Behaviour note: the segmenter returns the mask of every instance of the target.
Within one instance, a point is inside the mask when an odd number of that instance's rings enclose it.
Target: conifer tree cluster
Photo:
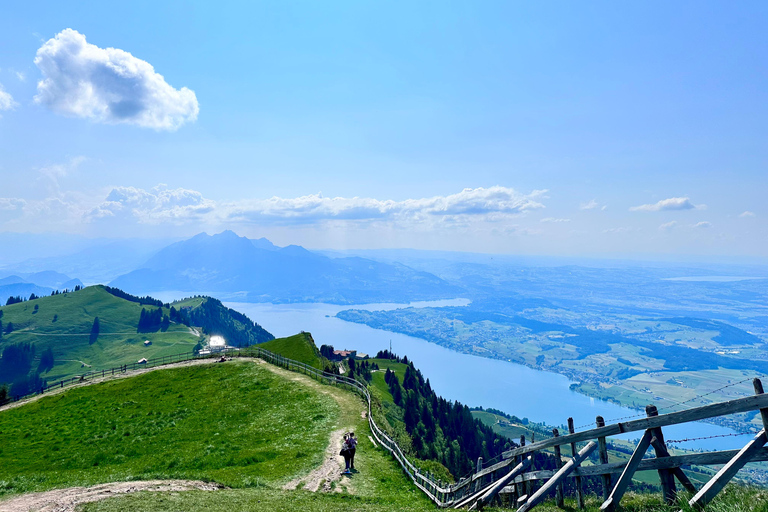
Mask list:
[[[157,309],[148,311],[142,308],[138,325],[138,332],[155,332],[159,330],[167,330],[170,324],[170,319],[168,315],[164,315],[162,307],[158,307]]]
[[[352,358],[348,358],[347,363],[349,370],[349,377],[370,383],[372,379],[372,370],[378,370],[379,368],[375,362],[371,364],[368,360],[358,361]]]
[[[435,460],[444,465],[453,475],[462,476],[472,471],[475,461],[481,456],[486,460],[499,456],[504,451],[517,446],[513,441],[497,434],[488,426],[473,418],[469,408],[458,402],[451,402],[437,396],[430,384],[414,366],[412,362],[408,362],[402,384],[396,374],[388,369],[385,374],[385,381],[396,404],[403,409],[403,419],[406,430],[411,437],[414,454],[420,459]],[[390,355],[393,361],[399,359],[392,354],[378,354]],[[406,362],[407,358],[401,358],[400,362]]]

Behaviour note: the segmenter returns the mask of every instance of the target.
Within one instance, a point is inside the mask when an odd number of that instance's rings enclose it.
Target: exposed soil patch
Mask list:
[[[349,429],[341,429],[332,432],[329,445],[326,450],[324,461],[321,466],[313,470],[309,474],[291,481],[284,485],[283,489],[292,490],[302,486],[303,489],[314,492],[320,491],[325,492],[329,492],[333,491],[340,492],[344,490],[351,492],[352,488],[350,479],[346,478],[342,479],[341,471],[344,465],[344,459],[338,454],[342,443],[344,433],[349,431]],[[334,487],[333,482],[337,483]]]
[[[150,481],[117,482],[87,487],[75,487],[22,495],[0,502],[0,512],[74,512],[78,505],[97,501],[121,495],[143,491],[154,492],[167,492],[197,490],[214,491],[224,487],[217,484],[199,481],[179,480],[154,480]]]

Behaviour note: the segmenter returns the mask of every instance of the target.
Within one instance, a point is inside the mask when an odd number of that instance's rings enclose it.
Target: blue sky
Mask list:
[[[533,254],[608,256],[768,256],[766,182],[768,159],[768,5],[763,2],[645,2],[632,5],[609,2],[178,2],[111,3],[17,2],[0,16],[0,231],[61,231],[96,236],[179,236],[228,228],[249,236],[266,236],[278,243],[333,248],[405,247]]]

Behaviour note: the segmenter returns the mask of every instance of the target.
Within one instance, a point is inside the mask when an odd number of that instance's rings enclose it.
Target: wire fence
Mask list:
[[[214,353],[201,355],[189,352],[148,359],[107,369],[92,371],[42,387],[34,393],[21,397],[15,397],[10,401],[18,401],[81,383],[143,369],[188,361],[219,358],[223,356],[238,357],[255,357],[291,371],[301,373],[329,385],[340,387],[356,392],[365,400],[367,407],[367,417],[371,433],[376,442],[391,454],[415,486],[423,492],[440,508],[465,506],[506,478],[513,463],[544,449],[592,439],[603,439],[615,433],[642,430],[649,427],[640,425],[644,420],[636,420],[620,424],[613,424],[586,431],[548,439],[505,452],[499,462],[492,464],[498,457],[489,460],[485,466],[454,483],[446,483],[412,462],[388,432],[378,426],[374,419],[373,403],[367,384],[352,378],[327,372],[304,363],[296,361],[255,346],[243,348],[227,349]],[[648,418],[660,426],[687,422],[730,413],[724,410],[717,413],[703,413],[704,409],[709,411],[713,406],[698,407],[694,419],[667,419],[663,416]],[[512,483],[552,478],[546,470],[515,478]],[[753,410],[756,404],[743,404],[745,398],[728,403],[730,412]],[[680,443],[703,439],[744,435],[749,433],[728,434],[666,441],[670,443]],[[591,467],[596,475],[605,473],[610,474],[610,463]],[[664,416],[679,416],[684,412],[676,412]],[[689,409],[684,413],[689,417],[694,410]],[[744,381],[723,386],[728,388]],[[675,457],[664,458],[667,462]],[[766,401],[761,399],[760,405]]]

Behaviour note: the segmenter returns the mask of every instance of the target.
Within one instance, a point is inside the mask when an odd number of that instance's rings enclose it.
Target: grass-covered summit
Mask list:
[[[273,339],[272,335],[243,315],[222,305],[220,301],[207,297],[198,297],[165,305],[155,299],[134,297],[119,290],[103,286],[92,286],[77,291],[58,294],[0,307],[0,355],[0,386],[8,385],[10,395],[21,395],[39,388],[45,380],[51,382],[92,370],[106,369],[140,360],[192,351],[196,346],[200,347],[211,334],[222,335],[230,345],[245,346]]]

